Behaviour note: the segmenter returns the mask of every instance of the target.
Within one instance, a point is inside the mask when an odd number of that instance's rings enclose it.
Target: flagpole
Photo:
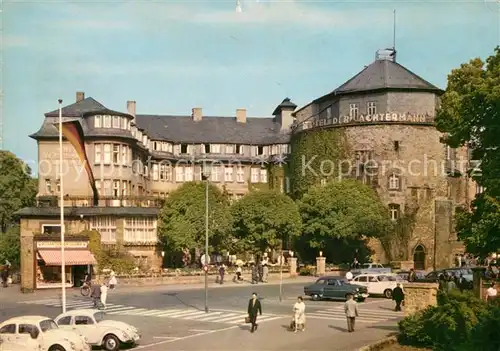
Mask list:
[[[62,128],[62,104],[63,100],[59,98],[59,143],[60,155],[59,162],[60,160],[59,171],[60,197],[60,217],[61,239],[61,265],[62,287],[62,313],[66,313],[66,292],[65,261],[65,237],[64,214],[64,207],[63,166],[63,159]]]

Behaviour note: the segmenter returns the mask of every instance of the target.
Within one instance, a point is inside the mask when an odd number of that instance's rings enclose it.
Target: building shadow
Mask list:
[[[204,310],[204,306],[203,308],[201,308],[195,305],[189,304],[184,301],[180,298],[178,293],[174,292],[168,293],[170,292],[165,292],[167,293],[163,293],[162,295],[175,298],[175,299],[183,305],[194,309],[200,311]]]
[[[343,332],[348,332],[348,329],[346,328],[336,326],[332,325],[329,325],[328,327],[335,330]]]

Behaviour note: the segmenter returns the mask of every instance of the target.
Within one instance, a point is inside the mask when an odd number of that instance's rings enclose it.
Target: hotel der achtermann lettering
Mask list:
[[[92,205],[92,192],[87,175],[79,166],[78,157],[70,144],[64,142],[63,161],[70,166],[63,172],[66,231],[74,233],[92,229],[100,232],[103,244],[123,243],[140,265],[157,268],[162,266],[161,248],[158,244],[157,215],[163,198],[185,182],[202,180],[201,164],[192,161],[208,159],[219,162],[211,171],[210,181],[224,188],[236,200],[258,185],[257,189],[271,182],[283,192],[290,191],[290,184],[283,178],[271,180],[263,161],[284,160],[295,151],[288,146],[294,133],[315,133],[326,128],[342,128],[357,162],[432,160],[444,163],[448,174],[425,174],[417,169],[410,173],[395,169],[368,176],[358,175],[359,179],[373,186],[389,208],[388,215],[397,220],[409,207],[416,211],[416,221],[411,237],[397,252],[387,253],[379,242],[371,242],[375,251],[374,258],[384,263],[390,260],[412,261],[417,269],[448,266],[455,253],[463,249],[453,232],[452,217],[455,206],[466,203],[473,198],[476,188],[466,175],[456,176],[452,161],[459,157],[467,157],[469,150],[451,149],[440,143],[441,134],[434,127],[433,120],[442,90],[423,79],[395,61],[395,56],[379,54],[376,60],[339,87],[298,109],[290,99],[284,99],[268,117],[250,117],[245,109],[238,109],[233,116],[205,116],[201,107],[192,108],[190,115],[144,114],[140,102],[128,101],[123,111],[110,111],[98,97],[88,97],[82,92],[76,93],[76,101],[67,104],[62,110],[63,120],[79,120],[84,131],[86,151],[93,170],[100,197],[98,206]],[[59,225],[58,132],[54,125],[58,120],[58,110],[45,113],[38,131],[29,136],[38,142],[39,171],[38,206],[21,210],[22,284],[25,290],[54,286],[60,283]],[[94,260],[83,239],[69,238],[65,249],[69,267],[66,279],[71,285]]]

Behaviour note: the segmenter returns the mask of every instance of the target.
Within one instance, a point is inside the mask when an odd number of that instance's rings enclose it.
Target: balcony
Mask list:
[[[93,206],[93,197],[89,196],[66,196],[64,199],[64,207],[132,207],[155,208],[161,208],[165,201],[166,197],[162,196],[140,196],[100,197],[99,202],[97,206]],[[59,206],[59,196],[42,196],[37,198],[37,207],[55,207]]]

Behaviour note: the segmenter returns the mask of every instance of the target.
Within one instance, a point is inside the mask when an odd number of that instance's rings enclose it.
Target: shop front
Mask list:
[[[36,241],[36,289],[55,288],[62,288],[62,262],[61,241]],[[65,277],[66,287],[78,286],[88,273],[92,273],[93,266],[97,264],[96,260],[88,248],[88,241],[67,241],[64,246],[65,250],[64,260],[65,262]]]

